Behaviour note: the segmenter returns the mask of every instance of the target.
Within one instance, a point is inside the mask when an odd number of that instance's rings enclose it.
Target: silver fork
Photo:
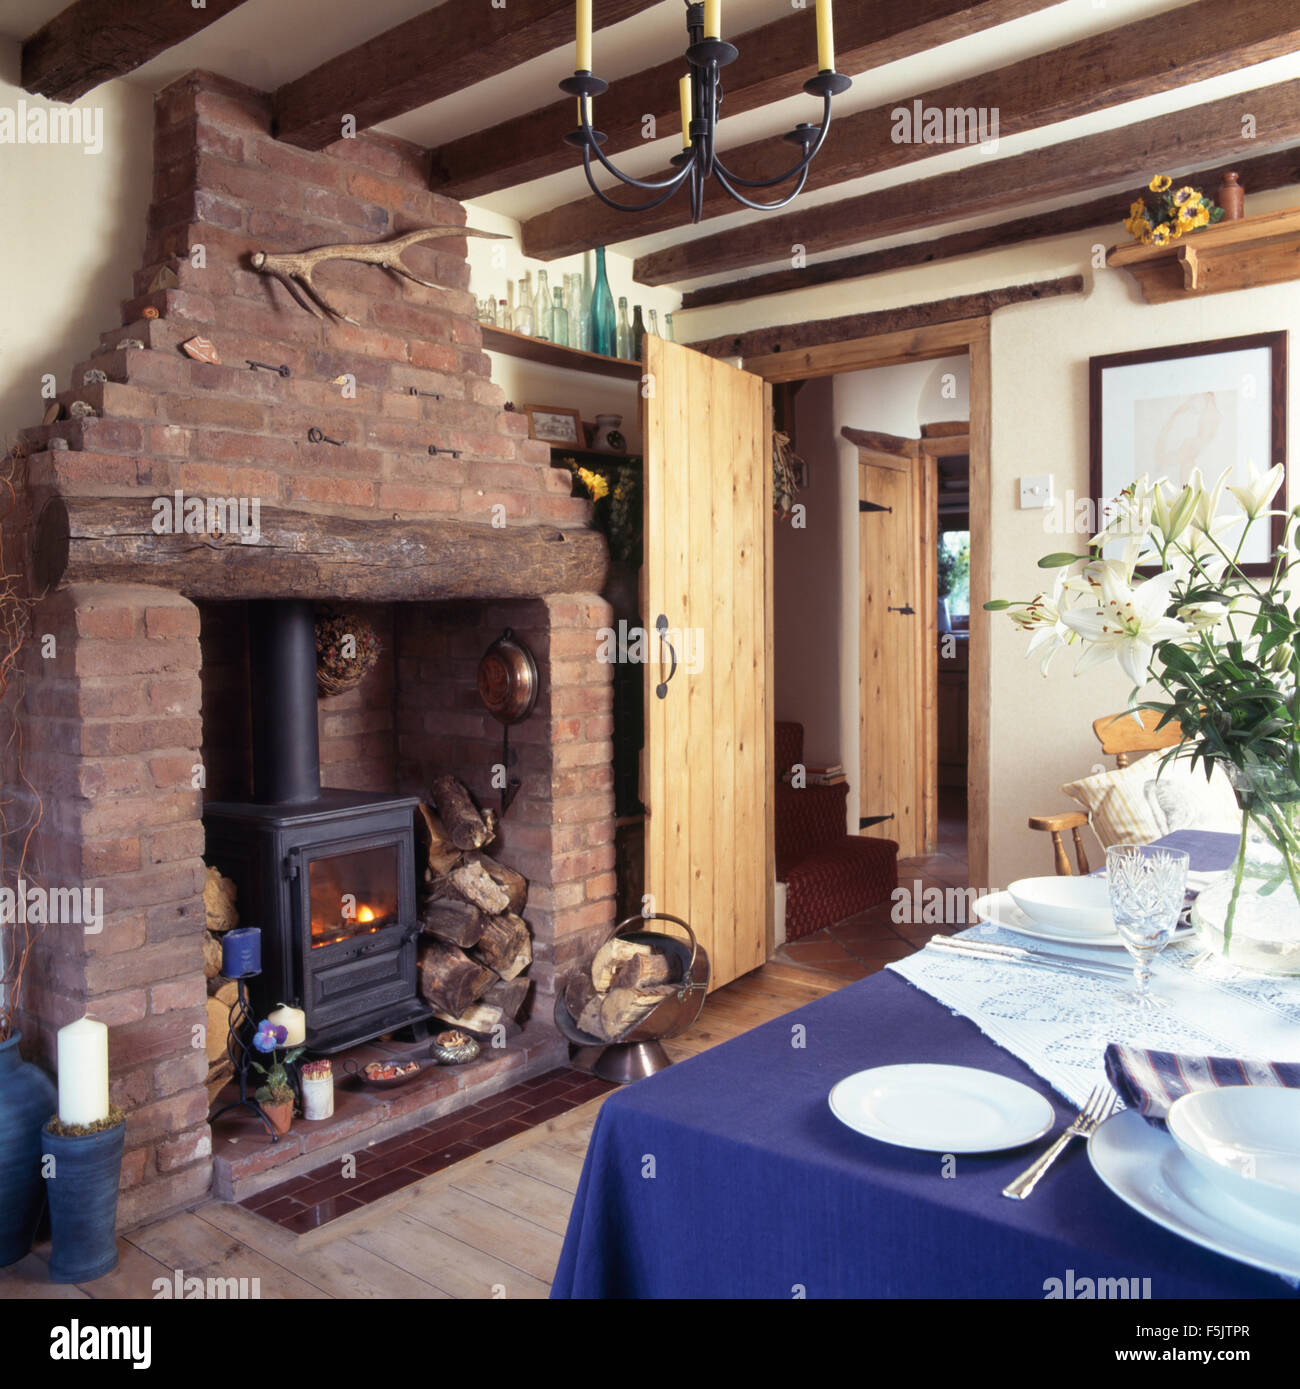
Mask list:
[[[1099,1083],[1091,1092],[1085,1105],[1078,1115],[1050,1146],[1022,1173],[1003,1189],[1002,1195],[1014,1199],[1025,1199],[1032,1193],[1039,1181],[1057,1159],[1074,1137],[1089,1138],[1100,1123],[1110,1116],[1118,1102],[1118,1097],[1108,1084]]]

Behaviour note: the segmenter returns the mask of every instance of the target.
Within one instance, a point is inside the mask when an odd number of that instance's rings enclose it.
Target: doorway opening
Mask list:
[[[789,436],[801,485],[789,514],[777,518],[774,539],[774,701],[776,718],[801,724],[808,769],[842,774],[849,784],[845,810],[848,831],[899,842],[899,884],[917,902],[932,888],[963,909],[987,844],[987,769],[978,754],[988,709],[971,697],[973,675],[985,668],[981,587],[987,585],[987,534],[972,503],[972,454],[986,468],[980,442],[973,443],[971,375],[975,353],[954,342],[944,351],[897,352],[874,366],[869,339],[859,366],[848,352],[826,374],[774,385],[775,427]],[[967,913],[947,909],[937,921],[895,911],[892,902],[837,924],[815,948],[837,944],[868,971],[923,943],[936,930],[959,930]]]

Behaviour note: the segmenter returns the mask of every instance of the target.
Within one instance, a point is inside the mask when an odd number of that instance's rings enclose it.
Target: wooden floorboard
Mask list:
[[[175,1269],[189,1277],[258,1279],[261,1298],[546,1298],[589,1140],[604,1097],[597,1098],[373,1204],[349,1213],[305,1235],[295,1235],[241,1207],[212,1202],[131,1232],[120,1240],[121,1260],[111,1275],[81,1287],[49,1283],[46,1245],[0,1273],[0,1298],[152,1298],[157,1278],[173,1278]],[[775,961],[712,993],[698,1022],[689,1032],[664,1044],[673,1061],[687,1059],[842,986],[843,979]]]

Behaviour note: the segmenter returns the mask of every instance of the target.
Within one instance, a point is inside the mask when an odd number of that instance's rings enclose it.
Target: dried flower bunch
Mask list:
[[[1197,189],[1187,185],[1174,189],[1169,175],[1157,174],[1150,180],[1148,191],[1156,196],[1152,204],[1141,198],[1132,203],[1124,227],[1137,240],[1145,244],[1160,246],[1181,238],[1185,234],[1221,220],[1225,211]]]
[[[338,694],[355,687],[377,663],[382,647],[374,627],[357,613],[333,609],[322,609],[318,614],[315,623],[318,689],[322,695]]]

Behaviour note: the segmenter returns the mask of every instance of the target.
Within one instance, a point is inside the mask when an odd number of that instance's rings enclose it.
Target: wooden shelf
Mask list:
[[[638,382],[642,374],[642,364],[638,361],[608,357],[506,330],[486,324],[481,324],[483,350],[499,352],[526,360],[557,367]]]
[[[553,464],[564,458],[572,458],[584,466],[593,465],[599,466],[607,464],[633,464],[640,466],[643,461],[641,454],[620,453],[573,448],[562,445],[551,445],[552,459]]]
[[[1300,279],[1300,208],[1210,225],[1160,247],[1133,242],[1111,248],[1107,255],[1107,265],[1127,269],[1137,281],[1146,302],[1154,304]]]

